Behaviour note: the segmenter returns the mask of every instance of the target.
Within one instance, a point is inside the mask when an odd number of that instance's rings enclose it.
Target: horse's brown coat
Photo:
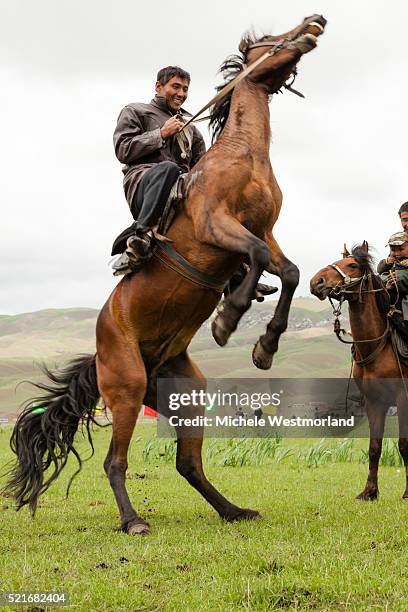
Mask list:
[[[48,383],[34,383],[43,394],[37,398],[43,408],[39,414],[31,404],[20,414],[12,433],[11,446],[18,458],[5,489],[16,498],[18,509],[28,504],[34,513],[39,495],[45,492],[66,464],[70,452],[80,459],[74,444],[74,437],[80,422],[85,421],[90,443],[90,425],[94,418],[95,406],[100,394],[112,412],[112,439],[104,467],[114,493],[120,513],[122,530],[130,534],[146,535],[150,527],[132,508],[125,485],[128,447],[143,402],[167,416],[169,409],[166,397],[157,397],[157,379],[168,378],[176,390],[179,378],[189,381],[190,390],[199,390],[206,386],[203,375],[187,354],[187,348],[196,331],[213,311],[221,296],[221,292],[201,286],[169,268],[155,256],[143,270],[122,280],[103,307],[97,321],[97,355],[87,355],[73,359],[68,366],[55,372],[47,371]],[[254,349],[253,360],[256,366],[265,369],[270,367],[282,332],[286,329],[290,303],[298,281],[298,269],[283,254],[272,234],[282,204],[282,195],[274,176],[269,159],[270,138],[268,96],[280,88],[291,73],[302,54],[313,49],[327,21],[316,14],[286,35],[289,40],[236,86],[231,98],[213,108],[212,117],[222,132],[215,144],[194,168],[186,203],[170,229],[169,235],[179,253],[198,269],[226,282],[244,259],[250,264],[250,270],[239,287],[226,299],[212,326],[213,336],[220,345],[224,345],[251,303],[260,276],[265,269],[281,278],[282,292],[273,317]],[[201,459],[202,431],[195,430],[195,438],[188,437],[186,430],[178,429],[176,468],[227,521],[258,518],[258,512],[236,506],[223,497],[204,476]],[[241,42],[245,62],[250,65],[262,54],[264,46],[283,37],[262,37],[260,47],[252,48],[248,37]],[[203,415],[204,407],[192,405],[179,410],[178,417]],[[242,60],[237,67],[242,71]]]
[[[356,498],[360,500],[375,500],[378,496],[378,467],[381,454],[386,411],[390,405],[397,404],[400,430],[399,449],[404,461],[406,473],[406,486],[403,496],[404,500],[408,498],[408,398],[404,384],[396,385],[394,380],[408,375],[408,369],[398,362],[390,337],[384,347],[374,361],[363,366],[353,362],[352,374],[365,397],[365,403],[370,429],[369,458],[369,469],[368,478],[364,489]],[[376,296],[379,287],[374,288],[372,278],[373,271],[368,267],[361,264],[355,256],[349,254],[345,247],[342,259],[333,263],[345,274],[353,279],[368,273],[367,285],[360,294],[359,286],[353,287],[354,292],[345,293],[344,298],[348,301],[351,332],[356,348],[356,361],[368,358],[378,346],[380,340],[369,340],[380,338],[387,330],[387,313],[379,309]],[[330,266],[322,269],[313,276],[310,283],[312,293],[322,300],[332,294],[333,290],[345,288],[343,280],[337,271]],[[389,402],[382,400],[381,393],[386,393],[386,398],[395,387]],[[367,254],[368,246],[365,241],[361,247]],[[390,385],[386,379],[394,379]]]
[[[226,282],[244,259],[250,264],[250,271],[239,288],[228,297],[213,324],[213,336],[223,346],[250,304],[258,279],[265,269],[282,279],[282,293],[272,321],[254,349],[253,359],[256,367],[268,368],[277,349],[280,335],[286,328],[290,303],[298,281],[298,270],[283,254],[272,234],[282,203],[282,195],[273,173],[269,158],[270,136],[268,97],[281,87],[302,55],[295,42],[290,49],[282,49],[259,66],[234,89],[227,124],[217,141],[196,165],[185,205],[167,233],[178,252],[197,268]],[[148,526],[132,509],[125,486],[128,447],[142,402],[167,415],[168,407],[157,402],[156,378],[191,378],[197,387],[205,385],[203,375],[187,354],[187,347],[202,323],[211,315],[221,296],[218,291],[201,287],[169,269],[154,257],[139,273],[123,278],[100,313],[97,324],[97,374],[100,393],[112,412],[113,437],[105,467],[120,510],[122,529],[134,533],[134,525],[143,525],[142,532],[148,532]],[[225,519],[255,518],[258,512],[237,507],[222,497],[204,476],[201,460],[202,438],[185,438],[182,431],[178,433],[177,468]],[[322,28],[307,24],[302,24],[286,35],[293,40],[306,32],[318,36]],[[248,66],[265,51],[265,47],[244,50]],[[265,41],[278,40],[282,37],[263,37]],[[315,16],[324,27],[325,19]]]

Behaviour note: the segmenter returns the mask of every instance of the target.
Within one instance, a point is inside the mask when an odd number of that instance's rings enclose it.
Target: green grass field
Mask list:
[[[64,590],[69,593],[71,608],[78,610],[406,610],[408,606],[408,507],[400,498],[404,488],[404,475],[396,454],[389,452],[388,466],[380,469],[380,502],[366,504],[353,501],[365,482],[367,466],[360,462],[367,442],[363,440],[347,443],[347,453],[338,440],[329,442],[284,440],[279,446],[280,451],[257,461],[232,461],[233,453],[220,452],[225,441],[207,441],[207,474],[215,485],[234,502],[260,511],[264,517],[261,521],[231,524],[222,522],[212,509],[175,471],[169,442],[147,444],[154,434],[154,425],[138,426],[130,453],[128,488],[135,507],[150,522],[152,534],[145,538],[127,536],[117,531],[118,517],[116,506],[101,465],[111,436],[109,430],[95,431],[96,455],[88,462],[74,484],[68,501],[63,498],[68,477],[75,468],[74,460],[42,499],[34,521],[26,509],[16,514],[9,498],[0,497],[0,591],[21,590],[27,591]],[[0,466],[10,458],[7,448],[10,429],[0,430]],[[88,453],[85,443],[81,442],[82,456]],[[238,439],[230,447],[242,444]],[[338,450],[330,453],[329,446]]]

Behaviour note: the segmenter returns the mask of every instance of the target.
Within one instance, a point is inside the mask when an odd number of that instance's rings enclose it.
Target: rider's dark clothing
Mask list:
[[[119,161],[126,165],[123,167],[124,179],[123,183],[125,194],[129,207],[132,207],[138,186],[145,172],[159,163],[165,161],[174,162],[179,168],[181,172],[187,172],[195,165],[205,152],[205,144],[202,136],[195,126],[191,125],[186,128],[190,133],[188,138],[184,135],[186,158],[182,158],[182,152],[175,135],[163,140],[160,133],[160,129],[173,114],[168,107],[163,97],[156,96],[149,104],[133,103],[124,107],[119,116],[113,138],[116,155]],[[187,120],[190,115],[182,109],[181,114],[185,116]],[[189,148],[189,139],[192,144]]]
[[[163,161],[150,168],[143,174],[138,186],[130,208],[133,218],[138,221],[135,225],[135,229],[142,231],[157,224],[165,206],[171,189],[180,173],[180,168],[176,163],[169,161]]]
[[[380,261],[378,265],[377,270],[379,272],[384,283],[386,283],[388,279],[388,275],[390,271],[396,272],[395,273],[398,291],[401,297],[408,295],[408,259],[401,259],[403,260],[398,260],[391,264],[387,264],[385,260]]]
[[[387,259],[383,259],[378,263],[377,268],[377,270],[378,274],[383,275],[381,274],[388,273],[391,269],[393,264],[388,264],[386,260]]]

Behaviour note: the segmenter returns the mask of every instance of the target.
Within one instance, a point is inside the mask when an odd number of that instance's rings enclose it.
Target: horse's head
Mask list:
[[[326,21],[321,15],[314,15],[307,18],[295,29],[280,36],[264,36],[258,39],[248,34],[241,40],[239,45],[240,55],[229,56],[221,66],[220,71],[223,75],[225,81],[215,89],[219,94],[247,69],[251,71],[245,73],[248,80],[264,86],[269,94],[273,94],[281,89],[283,85],[290,89],[286,82],[292,74],[296,75],[296,65],[303,54],[312,50],[317,45],[317,37],[323,33]],[[222,94],[210,111],[210,126],[213,132],[213,142],[218,138],[226,124],[229,113],[233,88],[226,93]]]
[[[317,46],[317,37],[323,33],[327,21],[322,15],[314,15],[307,18],[296,28],[279,36],[264,36],[256,41],[248,35],[241,40],[239,48],[244,57],[245,64],[249,66],[257,61],[269,48],[272,52],[270,56],[259,64],[251,73],[248,78],[255,82],[265,84],[270,94],[278,91],[294,71],[296,65],[303,54],[307,53]]]
[[[336,299],[346,299],[350,301],[354,299],[358,299],[359,292],[356,286],[365,278],[371,275],[371,278],[376,278],[373,268],[373,264],[372,257],[369,252],[368,243],[365,241],[360,245],[353,247],[351,255],[344,244],[343,258],[329,265],[322,269],[313,276],[310,282],[310,292],[321,300],[323,300],[329,297]]]

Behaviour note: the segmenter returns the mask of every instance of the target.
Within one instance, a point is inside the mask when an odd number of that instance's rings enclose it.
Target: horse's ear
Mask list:
[[[345,243],[344,242],[343,257],[344,258],[345,258],[349,256],[350,256],[350,254],[347,248]]]
[[[368,244],[366,240],[364,240],[362,244],[362,250],[366,252],[367,254],[369,250],[369,248]]]

